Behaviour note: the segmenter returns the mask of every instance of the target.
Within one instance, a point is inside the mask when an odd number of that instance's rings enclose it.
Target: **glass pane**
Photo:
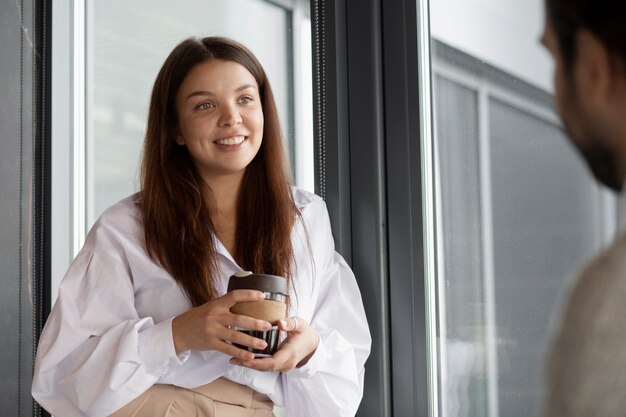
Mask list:
[[[436,125],[438,141],[438,157],[441,171],[438,192],[442,199],[441,218],[446,220],[438,223],[443,249],[439,262],[444,265],[440,273],[440,280],[446,285],[441,285],[439,299],[443,301],[439,318],[445,325],[440,330],[441,339],[445,341],[441,378],[446,388],[445,402],[440,405],[452,415],[459,415],[461,408],[470,416],[479,416],[484,414],[480,409],[485,405],[475,399],[484,397],[484,364],[481,360],[480,349],[485,345],[483,327],[484,322],[481,246],[480,190],[479,165],[478,99],[476,91],[439,76],[434,78],[437,104]],[[461,216],[458,212],[460,207],[463,212]]]
[[[554,311],[552,307],[570,274],[574,272],[581,261],[592,255],[597,243],[595,237],[598,225],[590,195],[595,185],[558,128],[496,100],[489,102],[491,163],[492,173],[494,287],[496,304],[498,384],[499,407],[502,415],[515,417],[538,415],[543,359],[543,347],[549,335],[548,324]]]
[[[430,3],[434,121],[436,237],[437,251],[438,415],[445,417],[535,417],[540,410],[543,356],[548,343],[551,319],[557,311],[561,295],[576,271],[614,232],[616,200],[604,196],[565,137],[552,105],[551,62],[538,44],[543,20],[543,1],[440,0]]]
[[[122,0],[100,1],[91,0],[88,4],[88,72],[87,93],[88,135],[87,185],[88,228],[104,209],[123,197],[137,191],[137,171],[145,127],[148,103],[153,81],[166,56],[177,43],[190,36],[226,36],[236,39],[251,49],[260,60],[270,78],[292,162],[298,161],[299,166],[294,167],[298,185],[313,191],[312,74],[309,6],[307,1],[284,2],[289,6],[280,6],[275,2],[260,0],[184,0],[176,2],[161,0],[140,0],[131,2]]]

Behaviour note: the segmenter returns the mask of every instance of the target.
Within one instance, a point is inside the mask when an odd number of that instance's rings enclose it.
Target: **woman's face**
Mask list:
[[[186,146],[199,172],[206,181],[211,182],[222,176],[243,175],[245,169],[257,154],[263,138],[264,117],[257,83],[251,73],[243,66],[235,62],[214,59],[197,65],[191,69],[181,85],[176,97],[176,105],[180,132],[176,142],[182,146]]]

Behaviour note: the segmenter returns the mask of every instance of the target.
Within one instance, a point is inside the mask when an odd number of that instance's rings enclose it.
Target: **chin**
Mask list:
[[[577,114],[576,130],[571,119],[566,117],[562,117],[566,132],[571,142],[576,148],[587,164],[594,178],[600,183],[612,190],[620,192],[623,186],[624,179],[620,175],[618,160],[618,151],[607,145],[612,142],[608,140],[606,134],[596,125],[589,122],[589,118],[581,112],[579,107]]]
[[[590,145],[583,148],[579,146],[579,150],[596,180],[610,189],[619,192],[622,190],[624,180],[619,173],[618,164],[617,152],[614,150],[602,145],[599,138],[588,137]]]

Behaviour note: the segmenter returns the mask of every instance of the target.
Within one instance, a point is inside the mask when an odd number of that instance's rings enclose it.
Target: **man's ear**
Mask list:
[[[580,29],[576,36],[576,56],[574,64],[574,75],[580,94],[581,99],[591,104],[601,104],[607,101],[610,97],[617,81],[615,69],[608,48],[599,38],[589,31],[585,29]]]

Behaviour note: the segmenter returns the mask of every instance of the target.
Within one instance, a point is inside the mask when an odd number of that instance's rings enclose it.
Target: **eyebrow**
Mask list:
[[[212,96],[216,95],[213,92],[200,90],[201,91],[195,91],[189,94],[186,98],[187,99],[197,96]],[[239,92],[248,89],[253,88],[251,89],[256,89],[256,86],[255,86],[251,84],[245,84],[235,89],[234,92]]]

